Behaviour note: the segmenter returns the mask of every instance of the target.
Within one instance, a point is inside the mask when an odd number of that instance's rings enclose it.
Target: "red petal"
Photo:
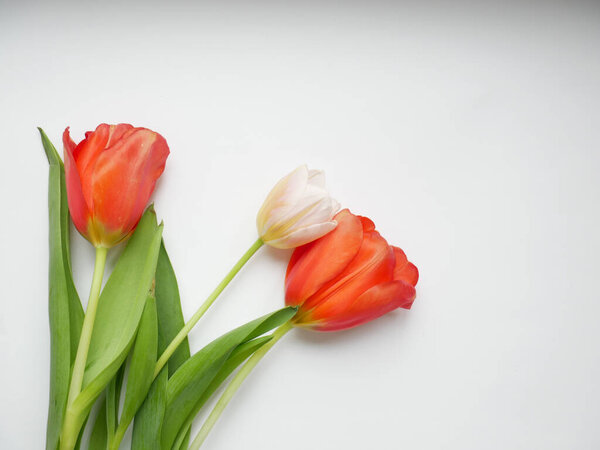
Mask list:
[[[162,173],[169,153],[168,145],[163,137],[149,129],[139,128],[127,130],[123,133],[120,125],[113,130],[113,136],[120,132],[121,138],[115,142],[112,135],[108,135],[107,141],[114,141],[113,145],[99,155],[94,168],[92,184],[94,216],[108,231],[121,230],[124,236],[132,230],[138,222],[154,188],[156,181]]]
[[[412,286],[416,286],[419,276],[418,270],[416,266],[409,261],[406,266],[401,270],[394,274],[394,279],[402,280],[412,285]]]
[[[374,231],[375,229],[375,225],[373,221],[367,217],[363,216],[358,216],[359,220],[360,219],[363,226],[363,231],[365,232]]]
[[[396,258],[396,264],[394,270],[394,280],[403,280],[412,285],[412,286],[416,286],[419,277],[418,270],[414,264],[410,263],[407,258],[405,254],[401,249],[397,247],[393,247]]]
[[[286,305],[299,305],[317,291],[322,285],[335,277],[347,266],[357,253],[361,245],[363,238],[362,226],[360,220],[346,209],[339,212],[334,218],[339,224],[333,231],[311,243],[298,248],[293,253],[288,266],[286,277]]]
[[[315,329],[319,331],[335,331],[354,327],[375,319],[399,307],[410,309],[416,295],[415,288],[411,285],[400,280],[396,280],[376,285],[371,288],[358,297],[355,302],[348,306],[344,312],[326,320],[315,323]]]
[[[66,128],[63,134],[64,154],[64,161],[67,195],[70,213],[74,224],[81,234],[88,237],[88,226],[90,215],[87,205],[83,195],[81,181],[73,154],[75,144],[70,137],[68,128]]]
[[[401,270],[408,262],[408,260],[404,252],[401,248],[393,246],[392,246],[395,256],[396,260],[394,273],[395,275],[397,270]],[[394,278],[397,279],[396,275]]]
[[[108,140],[108,135],[109,125],[105,124],[101,124],[92,132],[86,132],[85,139],[80,142],[73,151],[73,155],[80,176],[83,195],[87,204],[89,210],[93,211],[92,178],[93,168],[98,157],[105,149],[106,144]]]
[[[301,309],[312,310],[311,315],[315,320],[328,320],[344,312],[359,296],[372,287],[383,282],[392,281],[395,258],[392,250],[384,238],[380,236],[378,232],[374,231],[365,234],[361,247],[356,256],[340,275],[325,285],[305,302]]]
[[[70,136],[69,127],[66,127],[66,128],[63,133],[63,144],[65,151],[68,150],[72,154],[76,147],[76,143],[74,142]]]
[[[107,150],[125,135],[125,133],[134,128],[131,124],[119,124],[117,125],[110,125],[109,130],[109,134],[106,146]]]

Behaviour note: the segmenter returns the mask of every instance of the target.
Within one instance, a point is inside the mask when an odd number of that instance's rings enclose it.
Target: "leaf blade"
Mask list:
[[[132,440],[132,450],[160,449],[160,441],[161,431],[166,405],[166,387],[169,376],[186,360],[191,356],[187,338],[178,348],[154,381],[143,404],[135,416]],[[176,276],[171,263],[163,241],[160,248],[155,277],[155,290],[158,324],[158,353],[161,353],[184,325],[184,322]]]
[[[101,401],[101,405],[92,430],[90,437],[88,449],[91,450],[107,450],[108,438],[107,420],[106,413],[106,401]]]
[[[183,316],[178,285],[175,273],[165,247],[163,239],[160,247],[155,278],[155,289],[157,312],[159,327],[158,350],[161,354],[164,350],[185,324]],[[187,337],[179,346],[168,361],[170,377],[176,371],[178,367],[190,357],[190,350]]]
[[[60,430],[65,412],[71,371],[71,365],[74,360],[83,318],[83,310],[72,279],[69,243],[69,215],[67,201],[64,168],[59,155],[43,130],[38,128],[45,153],[49,163],[48,192],[49,228],[49,295],[48,299],[50,334],[50,378],[49,401],[46,441],[46,450],[55,450],[59,442]]]
[[[127,388],[122,413],[119,422],[115,437],[116,441],[120,442],[135,414],[143,402],[148,392],[153,381],[154,368],[157,358],[158,328],[156,309],[156,301],[154,296],[149,296],[142,316],[132,352],[127,383]]]

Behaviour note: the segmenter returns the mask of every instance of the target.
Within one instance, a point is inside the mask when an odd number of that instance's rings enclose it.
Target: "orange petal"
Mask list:
[[[403,250],[397,247],[393,247],[396,260],[396,264],[394,270],[394,280],[403,280],[412,285],[416,286],[419,276],[417,267],[413,264],[409,262]]]
[[[288,267],[286,277],[286,304],[294,306],[300,304],[317,291],[322,285],[335,277],[347,266],[357,253],[361,245],[363,238],[362,226],[360,220],[346,209],[341,211],[332,219],[339,223],[334,230],[317,240],[296,249],[292,255]]]
[[[345,311],[359,296],[372,287],[381,283],[392,281],[394,264],[395,260],[393,251],[384,238],[376,231],[365,233],[361,247],[356,256],[340,275],[330,282],[326,284],[307,300],[302,307],[303,310],[312,310],[311,315],[314,319],[327,321]]]
[[[416,295],[415,287],[401,280],[396,280],[376,285],[371,288],[358,297],[352,304],[347,307],[345,311],[333,317],[315,323],[313,328],[319,331],[335,331],[354,327],[375,319],[399,307],[410,309]]]
[[[373,221],[367,217],[363,216],[358,216],[359,220],[360,219],[363,226],[363,231],[365,232],[374,231],[375,229],[375,225]]]
[[[69,127],[66,127],[66,128],[63,133],[63,144],[65,151],[68,150],[71,154],[71,156],[76,147],[76,143],[74,142],[70,136]]]
[[[162,174],[169,151],[166,141],[162,136],[150,130],[142,128],[135,128],[123,132],[120,140],[99,155],[94,168],[92,183],[94,214],[95,220],[99,222],[109,231],[120,230],[124,236],[132,230],[139,220],[153,190],[157,179]],[[113,133],[117,133],[123,130],[116,129]]]
[[[108,139],[105,147],[108,149],[124,136],[127,132],[134,129],[133,125],[127,124],[119,124],[115,125],[110,125]]]
[[[75,144],[70,137],[68,126],[63,133],[64,157],[64,161],[67,195],[70,213],[74,224],[81,234],[88,237],[88,226],[90,215],[88,207],[83,195],[81,180],[73,154],[75,148]]]
[[[404,268],[396,273],[394,279],[396,279],[405,281],[415,287],[419,278],[419,274],[418,270],[416,266],[409,261]]]

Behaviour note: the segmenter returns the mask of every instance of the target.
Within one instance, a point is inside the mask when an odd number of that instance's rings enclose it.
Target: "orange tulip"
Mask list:
[[[286,277],[286,305],[300,307],[294,324],[322,331],[334,331],[353,327],[375,319],[399,307],[410,309],[416,295],[415,287],[418,280],[418,271],[400,248],[388,245],[387,241],[376,231],[374,223],[368,218],[354,215],[345,208],[333,218],[338,224],[336,228],[324,237],[296,249],[288,265]]]
[[[166,141],[161,135],[146,128],[136,128],[128,124],[109,125],[101,124],[92,132],[87,132],[84,139],[77,146],[70,137],[68,128],[64,130],[63,139],[65,157],[64,161],[69,208],[73,222],[80,233],[96,247],[111,247],[128,237],[134,230],[154,189],[157,180],[163,172],[169,151]]]

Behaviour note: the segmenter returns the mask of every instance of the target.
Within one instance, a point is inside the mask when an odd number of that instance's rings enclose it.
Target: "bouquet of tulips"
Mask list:
[[[63,135],[64,162],[41,128],[42,142],[49,164],[49,311],[51,343],[50,392],[46,444],[46,450],[99,449],[118,449],[128,427],[133,426],[131,449],[199,449],[239,386],[270,348],[295,326],[317,331],[334,331],[358,326],[400,307],[409,309],[415,299],[418,271],[400,248],[388,244],[370,219],[339,208],[339,204],[327,194],[323,172],[299,167],[279,181],[269,193],[257,215],[258,238],[186,323],[183,317],[177,283],[162,237],[163,224],[158,224],[153,206],[147,204],[170,153],[166,140],[157,132],[125,124],[113,125],[101,124],[76,145],[66,128]],[[264,244],[281,249],[294,249],[285,276],[285,306],[234,329],[192,354],[186,337],[238,272]],[[69,232],[70,222],[96,249],[93,279],[85,312],[72,280]],[[226,387],[194,439],[190,437],[192,422],[212,395],[225,382]],[[128,241],[103,288],[102,284],[108,250],[124,241]],[[82,442],[84,428],[89,427],[89,442]]]

